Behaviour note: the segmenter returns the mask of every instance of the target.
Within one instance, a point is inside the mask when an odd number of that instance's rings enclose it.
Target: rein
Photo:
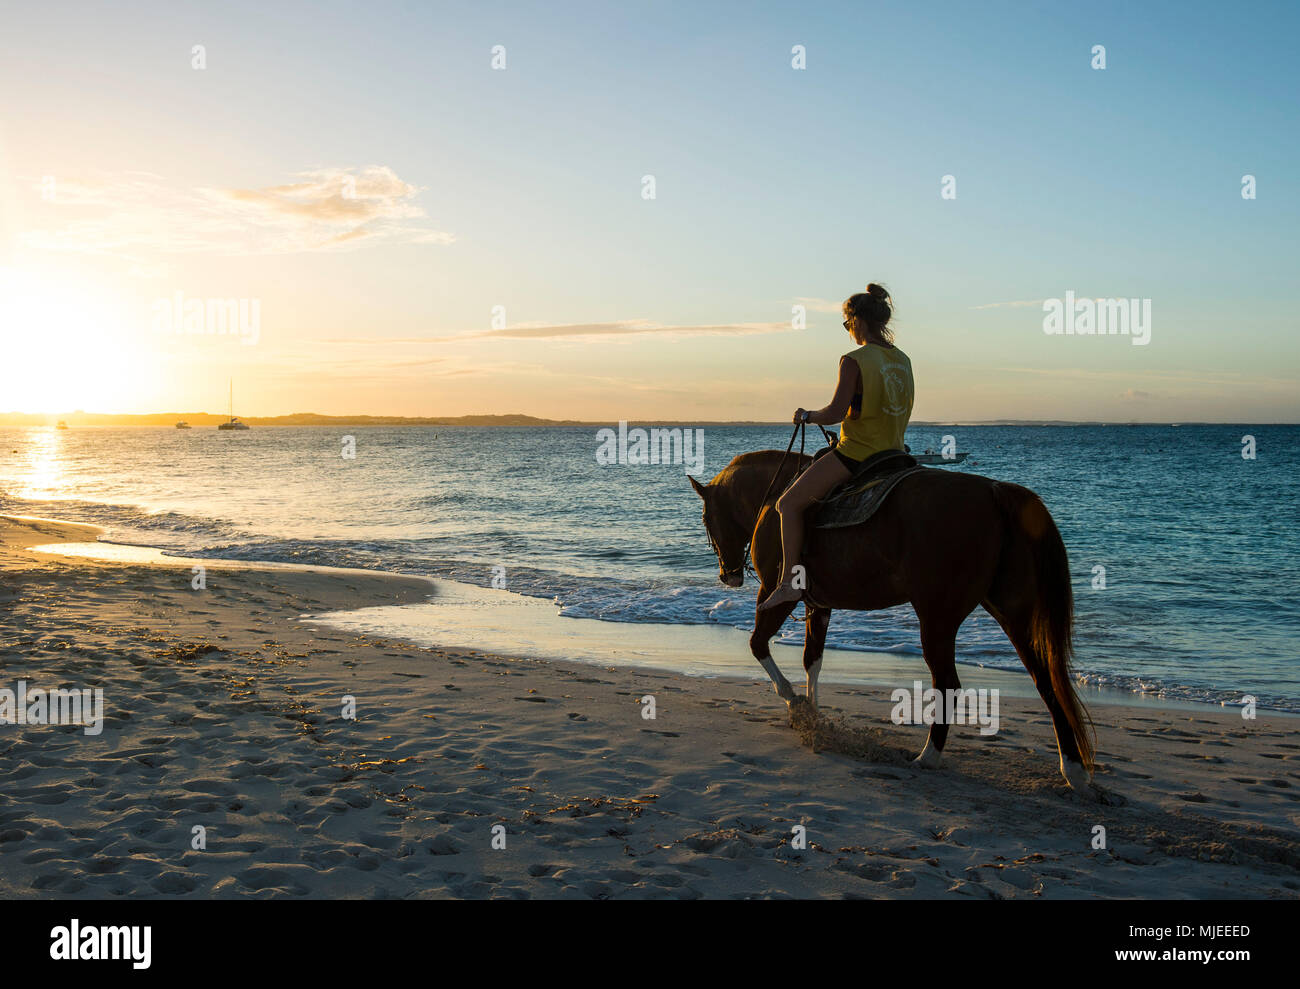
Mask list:
[[[790,453],[796,436],[800,438],[800,458],[805,457],[806,420],[796,423],[786,449],[759,503],[759,516],[775,483],[779,476]],[[750,552],[753,540],[753,532],[751,538],[744,548],[743,568],[756,580],[758,576],[752,565]],[[836,445],[836,440],[819,422],[818,427],[826,440],[828,447],[833,450]],[[804,465],[791,479],[791,483],[798,478],[809,465]],[[755,529],[757,525],[756,516]]]

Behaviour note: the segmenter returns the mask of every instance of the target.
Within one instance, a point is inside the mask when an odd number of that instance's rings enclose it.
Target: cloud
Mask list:
[[[621,337],[643,334],[716,335],[757,335],[792,331],[789,322],[778,322],[690,325],[663,324],[644,320],[625,320],[604,323],[547,325],[525,324],[500,329],[429,339],[442,341],[493,338],[529,339],[570,338],[594,336]]]
[[[1045,300],[1040,299],[1036,300],[1023,300],[1003,302],[998,302],[969,307],[973,310],[979,310],[999,308],[1014,308],[1037,307],[1041,306]]]
[[[796,297],[793,301],[797,304],[803,305],[806,310],[813,312],[841,314],[843,302],[811,297]]]
[[[454,235],[425,226],[426,212],[414,202],[421,189],[404,181],[385,165],[360,168],[326,168],[300,173],[292,183],[257,189],[174,186],[153,173],[131,172],[89,179],[53,177],[52,196],[42,203],[53,223],[22,232],[22,243],[37,249],[127,257],[141,274],[160,268],[160,256],[187,254],[266,255],[353,249],[384,243],[450,244]]]
[[[332,337],[311,339],[310,344],[341,346],[360,345],[367,347],[402,345],[418,345],[499,338],[524,340],[569,339],[603,337],[615,340],[644,335],[740,336],[792,332],[789,322],[774,322],[694,325],[664,324],[646,320],[625,320],[587,324],[554,324],[524,323],[496,330],[474,331],[449,335],[413,337]]]
[[[479,374],[498,378],[505,374],[524,374],[531,378],[551,373],[537,363],[496,358],[478,359],[446,349],[429,347],[430,338],[371,337],[297,338],[273,344],[265,339],[255,355],[260,365],[277,373],[309,380],[317,376],[375,381],[461,376]],[[172,353],[180,359],[202,362],[209,360],[211,351],[202,345],[222,338],[177,336],[170,339]],[[424,344],[423,349],[412,350],[400,345]]]
[[[1294,379],[1282,377],[1273,378],[1236,371],[1207,371],[1191,369],[1151,370],[1141,371],[1141,378],[1175,388],[1229,387],[1238,388],[1251,387],[1256,384],[1276,384],[1294,387]],[[990,371],[1041,376],[1062,380],[1066,379],[1097,382],[1112,382],[1117,385],[1134,379],[1135,375],[1132,370],[1101,370],[1074,368],[998,366],[989,369]]]
[[[1143,401],[1152,399],[1158,397],[1151,392],[1130,388],[1119,395],[1120,398],[1127,400],[1134,400]]]

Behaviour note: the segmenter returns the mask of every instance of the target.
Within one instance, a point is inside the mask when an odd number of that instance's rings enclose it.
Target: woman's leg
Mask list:
[[[783,602],[800,599],[803,591],[791,585],[793,571],[800,561],[803,539],[803,515],[810,504],[850,476],[849,470],[832,454],[828,453],[815,461],[777,501],[776,506],[780,516],[783,560],[782,581],[760,605],[761,610]]]

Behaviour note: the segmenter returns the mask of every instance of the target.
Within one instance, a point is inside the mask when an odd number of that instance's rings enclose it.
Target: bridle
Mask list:
[[[739,567],[728,569],[722,566],[723,557],[721,549],[706,523],[705,528],[710,545],[719,561],[721,576],[726,578],[736,574],[740,574],[747,570],[752,574],[753,572],[748,562],[748,545],[745,549],[745,554]]]

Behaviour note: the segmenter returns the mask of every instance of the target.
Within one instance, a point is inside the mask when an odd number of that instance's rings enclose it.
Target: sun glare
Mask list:
[[[16,268],[0,268],[0,338],[6,351],[0,389],[0,411],[55,414],[76,409],[115,411],[136,406],[141,383],[145,382],[156,357],[141,347],[136,334],[124,325],[117,310],[108,299],[80,285],[65,285]]]

